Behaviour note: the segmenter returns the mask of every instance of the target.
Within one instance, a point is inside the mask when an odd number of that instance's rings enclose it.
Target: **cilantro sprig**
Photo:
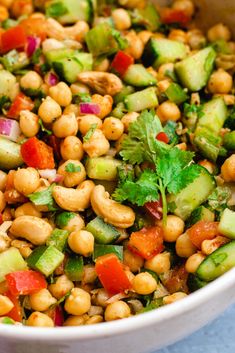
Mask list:
[[[57,209],[57,207],[55,205],[54,198],[53,200],[52,193],[53,189],[56,184],[54,183],[53,183],[46,189],[42,191],[36,192],[33,193],[27,196],[30,200],[32,202],[36,205],[40,205],[47,206],[49,211],[56,211]]]
[[[81,167],[78,165],[73,164],[75,163],[68,163],[65,168],[65,171],[71,173],[79,172],[81,171]]]
[[[83,142],[88,142],[92,136],[98,125],[96,124],[98,123],[93,123],[95,124],[91,124],[90,128],[86,134],[83,138]]]

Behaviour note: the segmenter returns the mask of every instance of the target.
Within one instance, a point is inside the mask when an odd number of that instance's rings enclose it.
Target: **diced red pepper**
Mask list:
[[[111,64],[111,68],[118,74],[122,77],[126,72],[130,65],[132,65],[134,62],[134,58],[128,54],[122,51],[118,51],[113,60]]]
[[[193,226],[187,230],[187,234],[188,234],[191,241],[196,247],[200,249],[201,245],[204,240],[211,240],[215,238],[219,233],[218,228],[219,222],[205,221],[200,221],[196,223]]]
[[[188,293],[187,281],[188,277],[188,273],[185,268],[185,264],[184,264],[179,267],[175,267],[172,271],[169,271],[168,276],[168,278],[163,279],[163,283],[165,287],[166,287],[170,294],[181,291],[181,292]]]
[[[61,159],[60,149],[61,139],[60,139],[54,135],[49,135],[51,136],[46,136],[44,140],[53,150],[55,159],[58,161],[62,160]]]
[[[186,25],[190,20],[191,19],[183,10],[179,10],[171,8],[164,8],[161,13],[161,21],[165,24],[169,24],[178,23],[182,25]]]
[[[53,153],[53,151],[51,147],[47,145],[42,141],[41,141],[35,137],[31,137],[33,138],[29,138],[26,142],[22,144],[21,149],[21,154],[24,161],[29,167],[32,167],[40,169],[53,169],[55,165]]]
[[[1,38],[1,52],[4,53],[14,49],[21,49],[25,47],[26,41],[27,40],[25,31],[23,27],[19,26],[15,26],[2,33]]]
[[[144,208],[146,209],[150,216],[152,216],[155,220],[159,220],[162,219],[162,204],[161,199],[158,201],[156,201],[145,203]]]
[[[129,250],[147,260],[151,258],[162,251],[163,249],[163,232],[161,228],[157,226],[153,226],[153,227],[144,228],[137,232],[133,232],[128,243],[128,246]]]
[[[95,269],[99,279],[105,289],[109,295],[114,295],[125,291],[131,288],[131,284],[123,268],[123,265],[115,254],[106,254],[108,255],[101,256],[96,259]]]
[[[169,143],[169,138],[168,136],[165,132],[161,132],[157,134],[156,139],[159,141],[166,143],[166,144]]]
[[[19,116],[21,111],[23,110],[27,110],[31,111],[34,107],[34,103],[33,102],[30,98],[26,96],[22,93],[19,93],[11,105],[11,106],[8,112],[7,113],[7,117],[17,119]]]
[[[27,295],[32,294],[38,291],[47,287],[47,283],[44,277],[41,273],[31,270],[24,270],[22,271],[18,271],[10,273],[5,276],[8,287],[9,290],[11,294],[15,296],[22,295]]]
[[[5,295],[11,300],[14,305],[13,309],[6,315],[17,322],[21,322],[22,320],[22,309],[19,300],[17,296],[15,296],[8,291],[3,295]]]
[[[1,212],[0,215],[0,226],[3,222],[3,216]]]

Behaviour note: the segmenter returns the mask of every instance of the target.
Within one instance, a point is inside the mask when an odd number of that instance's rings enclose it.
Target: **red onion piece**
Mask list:
[[[79,107],[80,109],[81,114],[94,114],[96,115],[100,113],[100,106],[98,104],[89,102],[84,102],[86,103],[80,103]]]
[[[28,57],[31,57],[39,46],[40,46],[40,38],[33,36],[29,36],[27,37],[26,52]]]
[[[19,125],[19,124],[16,120],[0,117],[0,136],[4,137],[12,141],[16,142],[18,139],[20,135],[21,131]]]
[[[63,326],[64,320],[63,311],[61,307],[62,306],[56,306],[55,311],[54,318],[54,322],[55,326]]]
[[[57,84],[59,81],[59,80],[56,74],[52,72],[49,72],[45,77],[45,81],[49,86],[53,86]]]
[[[57,174],[56,173],[55,179],[52,181],[58,183],[63,181],[64,177],[63,175]]]

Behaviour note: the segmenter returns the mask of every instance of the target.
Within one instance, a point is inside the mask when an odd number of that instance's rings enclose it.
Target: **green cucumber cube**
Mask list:
[[[226,208],[223,213],[220,220],[219,224],[219,228],[218,228],[220,233],[231,239],[235,239],[235,212],[230,210],[231,209]]]
[[[120,234],[117,229],[113,226],[107,223],[105,223],[103,219],[99,217],[96,217],[96,218],[89,222],[86,227],[86,230],[92,233],[95,238],[95,241],[100,244],[109,244],[115,241],[120,235]]]
[[[65,266],[65,273],[70,280],[75,281],[81,281],[82,279],[83,274],[84,270],[83,257],[81,256],[80,256],[77,255],[69,257],[69,258]]]
[[[0,254],[0,282],[4,281],[6,275],[12,272],[23,270],[27,269],[27,263],[25,262],[18,249],[12,247],[1,253]]]

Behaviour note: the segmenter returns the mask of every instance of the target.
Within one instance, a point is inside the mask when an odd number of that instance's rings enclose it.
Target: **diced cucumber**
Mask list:
[[[231,131],[233,132],[226,133],[223,138],[223,144],[226,149],[231,150],[235,150],[235,131]]]
[[[196,129],[195,134],[199,133],[202,129],[206,129],[215,135],[219,135],[220,131],[223,126],[228,115],[228,110],[223,98],[221,97],[217,97],[208,102],[203,105],[203,109],[202,111],[203,115],[199,118]]]
[[[198,91],[205,87],[213,69],[216,56],[216,53],[212,47],[208,47],[203,49],[196,53],[175,64],[175,70],[178,77],[182,85],[187,88],[191,91]]]
[[[39,271],[46,276],[48,276],[52,274],[56,268],[60,265],[64,258],[64,254],[58,250],[55,246],[51,245],[49,246],[41,246],[36,248],[30,255],[26,260],[30,268],[32,268]]]
[[[108,254],[112,253],[116,254],[120,261],[123,261],[123,246],[117,245],[111,245],[95,244],[94,248],[93,259],[94,260],[98,257]]]
[[[171,194],[168,198],[168,205],[174,214],[185,220],[189,217],[194,210],[204,202],[206,201],[208,197],[216,186],[214,178],[205,168],[201,167],[201,171],[200,175],[190,184],[176,195]]]
[[[215,136],[206,132],[202,132],[200,133],[195,135],[193,142],[193,143],[199,151],[203,156],[204,157],[214,162],[216,162],[217,159],[220,151],[220,147],[218,142]]]
[[[81,72],[83,68],[82,65],[76,58],[72,57],[73,58],[67,58],[61,59],[52,63],[52,65],[55,71],[60,77],[62,79],[70,83],[72,83],[76,82],[78,78],[78,74]]]
[[[70,280],[73,281],[81,281],[84,271],[83,257],[82,256],[74,255],[75,256],[70,256],[65,266],[65,273]]]
[[[207,282],[202,280],[195,275],[190,273],[188,277],[187,284],[190,291],[191,292],[193,292],[199,289],[205,287],[203,286],[207,285]]]
[[[1,253],[0,254],[0,282],[4,281],[6,275],[12,272],[23,270],[27,269],[27,264],[24,260],[22,256],[17,248],[12,247]]]
[[[86,168],[87,174],[90,179],[113,181],[117,179],[117,167],[121,165],[121,161],[112,158],[98,157],[96,158],[88,158],[86,164]]]
[[[174,40],[166,39],[158,38],[160,39],[151,38],[146,45],[143,53],[142,60],[145,66],[152,66],[157,69],[160,65],[171,62],[172,63],[185,58],[187,53],[187,49],[184,44]]]
[[[23,161],[20,150],[20,145],[2,137],[0,137],[0,168],[8,170],[17,168],[23,164]]]
[[[115,241],[120,235],[120,234],[117,229],[113,226],[107,223],[105,223],[103,219],[99,217],[96,217],[96,218],[89,222],[86,227],[86,230],[92,233],[94,237],[96,242],[100,244],[109,244]]]
[[[11,72],[14,72],[23,68],[29,65],[30,62],[28,56],[23,52],[20,53],[16,50],[12,50],[6,54],[2,57],[1,56],[0,61],[3,65],[5,69]]]
[[[75,53],[74,58],[76,58],[77,62],[78,60],[82,66],[82,71],[91,71],[93,66],[93,58],[91,54],[89,53],[81,52],[77,52],[79,53]]]
[[[205,258],[204,260],[199,266],[196,272],[196,274],[200,279],[208,282],[213,280],[217,278],[235,266],[235,242],[234,240],[220,247],[212,253]]]
[[[132,66],[131,64],[123,77],[123,81],[127,84],[137,87],[146,87],[154,85],[156,85],[157,81],[153,75],[149,73],[143,65],[139,64],[133,64]]]
[[[8,71],[6,70],[0,70],[0,98],[1,96],[5,96],[9,97],[16,83],[16,77]]]
[[[221,234],[229,238],[234,239],[235,239],[235,212],[227,208],[223,211],[223,212],[221,216],[218,229]]]
[[[187,227],[191,227],[191,226],[199,221],[203,220],[204,221],[209,221],[213,222],[215,219],[215,215],[212,211],[207,208],[203,206],[199,206],[201,207],[196,208],[192,213],[190,217],[187,222]]]
[[[88,0],[53,0],[46,3],[46,13],[49,17],[53,17],[57,19],[60,23],[65,24],[71,24],[81,20],[88,22],[90,22],[93,16],[93,11],[92,2]]]
[[[178,105],[184,102],[188,99],[188,96],[184,89],[178,84],[176,83],[171,83],[167,89],[166,89],[164,93],[170,101],[171,101]]]
[[[152,32],[156,31],[160,26],[161,25],[160,18],[155,6],[152,4],[148,4],[143,8],[135,8],[131,14],[132,22],[133,25],[136,26],[141,27],[141,26]]]
[[[117,104],[121,102],[123,102],[123,101],[127,95],[132,94],[130,93],[134,93],[135,90],[134,89],[132,86],[124,86],[120,92],[119,94],[118,92],[118,94],[114,96],[114,103]]]
[[[60,251],[63,252],[65,249],[67,242],[67,240],[69,233],[67,230],[64,230],[58,229],[57,228],[53,230],[50,236],[47,240],[46,244],[49,246],[52,245]]]
[[[111,114],[112,116],[117,118],[120,119],[125,115],[127,111],[126,110],[125,106],[123,102],[119,102],[113,110],[112,110]]]
[[[46,60],[49,65],[52,66],[52,63],[66,58],[71,57],[76,53],[78,52],[72,49],[66,48],[62,48],[60,49],[54,49],[49,51],[45,53]]]
[[[156,92],[156,90],[154,87],[150,87],[140,91],[139,91],[127,96],[124,100],[124,103],[128,111],[132,111],[137,112],[141,111],[145,109],[152,108],[158,106],[158,100]]]

